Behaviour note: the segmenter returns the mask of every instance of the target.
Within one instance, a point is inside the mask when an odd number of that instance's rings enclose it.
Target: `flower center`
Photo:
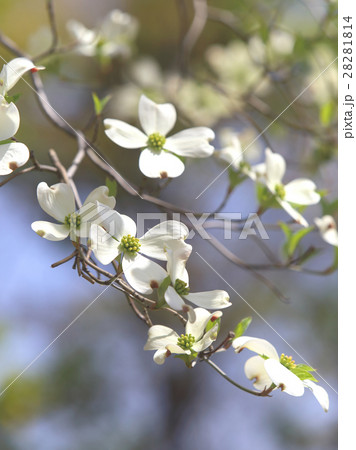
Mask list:
[[[195,337],[190,334],[188,335],[181,334],[177,341],[177,345],[181,347],[182,349],[187,350],[191,350],[191,349],[195,342]]]
[[[278,197],[283,200],[286,194],[284,186],[281,184],[277,184],[275,187],[275,192]]]
[[[140,249],[141,245],[139,241],[139,239],[134,237],[135,236],[127,235],[123,237],[122,238],[120,244],[120,249],[126,253],[130,256],[136,256],[137,253]]]
[[[292,356],[287,356],[282,353],[280,359],[280,363],[285,367],[290,370],[295,368],[296,366],[295,362],[292,358]]]
[[[175,283],[174,288],[179,295],[188,295],[190,291],[190,289],[187,285],[187,283],[179,279],[176,279]]]
[[[149,135],[147,142],[147,146],[152,150],[161,151],[166,141],[165,137],[159,133],[151,133],[153,134]]]
[[[73,228],[77,229],[80,227],[81,223],[81,219],[80,215],[76,213],[72,213],[67,215],[64,220],[64,224],[68,226],[69,228]]]

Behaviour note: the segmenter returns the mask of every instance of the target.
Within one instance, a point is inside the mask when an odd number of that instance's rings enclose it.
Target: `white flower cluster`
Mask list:
[[[20,123],[20,115],[16,106],[8,96],[8,93],[22,77],[28,71],[38,71],[44,67],[36,67],[28,58],[16,58],[4,65],[0,73],[0,141],[6,141],[13,137],[18,130]],[[9,174],[19,167],[25,164],[29,158],[29,151],[26,145],[15,141],[11,142],[0,143],[0,175],[5,175]]]

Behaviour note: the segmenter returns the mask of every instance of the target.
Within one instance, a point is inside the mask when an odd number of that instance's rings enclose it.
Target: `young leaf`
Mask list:
[[[252,320],[252,317],[250,316],[241,320],[237,325],[234,330],[235,338],[243,335],[249,326]]]
[[[92,93],[92,96],[94,104],[95,113],[97,116],[101,115],[102,112],[105,107],[111,98],[110,94],[102,99],[99,99],[99,98],[96,93]]]
[[[115,180],[112,180],[108,177],[106,177],[105,183],[109,190],[109,194],[107,195],[115,197],[117,196],[117,184]]]
[[[162,282],[158,288],[157,292],[158,300],[156,303],[156,308],[158,309],[162,307],[166,303],[165,300],[165,293],[168,287],[171,283],[171,281],[170,276],[167,276]]]

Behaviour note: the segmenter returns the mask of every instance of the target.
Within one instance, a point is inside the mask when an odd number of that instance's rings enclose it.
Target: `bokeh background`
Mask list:
[[[161,367],[154,364],[151,352],[143,352],[148,329],[132,315],[124,297],[109,288],[0,398],[0,440],[2,450],[161,449],[211,450],[221,448],[279,450],[331,450],[337,447],[337,340],[336,273],[324,276],[285,271],[263,271],[291,300],[285,305],[249,273],[233,265],[197,236],[192,242],[193,246],[278,333],[262,321],[194,252],[189,262],[192,290],[227,289],[234,305],[225,313],[222,334],[233,328],[240,319],[251,314],[253,321],[247,334],[268,339],[278,350],[301,360],[286,342],[318,371],[320,382],[330,395],[330,410],[326,415],[310,392],[297,399],[276,391],[271,398],[256,398],[236,389],[202,363],[189,371],[180,360],[171,358]],[[143,91],[157,101],[173,101],[181,116],[176,129],[194,125],[212,126],[218,135],[215,145],[219,147],[219,131],[229,127],[239,133],[245,146],[336,58],[336,3],[322,0],[242,0],[208,0],[211,17],[190,54],[184,54],[181,44],[194,14],[190,0],[137,0],[125,1],[53,0],[61,47],[73,42],[66,28],[67,21],[74,18],[93,28],[115,7],[136,16],[140,26],[128,58],[88,58],[73,51],[41,60],[48,69],[42,74],[46,90],[54,108],[75,127],[84,128],[93,114],[92,91],[100,96],[113,95],[103,115],[137,123],[137,101]],[[36,201],[37,182],[57,183],[53,175],[33,173],[18,178],[0,189],[0,281],[0,391],[6,387],[103,289],[78,278],[69,264],[53,269],[49,266],[71,252],[71,242],[55,243],[40,239],[29,227],[33,220],[47,219]],[[336,68],[334,63],[245,153],[250,162],[261,162],[266,144],[285,156],[288,164],[287,180],[301,175],[313,178],[320,189],[326,189],[329,203],[336,198]],[[27,144],[41,162],[48,163],[48,148],[55,148],[64,164],[70,164],[76,150],[76,142],[50,124],[38,107],[30,87],[21,81],[15,89],[22,95],[17,103],[23,121],[16,138]],[[214,158],[187,162],[185,174],[171,182],[159,195],[173,203],[200,211],[211,211],[219,205],[228,185],[227,172],[198,200],[194,199],[225,165]],[[33,56],[49,47],[50,38],[45,0],[1,0],[0,30]],[[98,144],[108,161],[129,180],[141,184],[137,161],[139,152],[117,148],[99,129]],[[257,207],[253,183],[248,181],[234,190],[223,211],[253,213]],[[306,266],[320,272],[333,262],[334,252],[315,231],[307,236],[304,247],[312,245],[321,250]],[[216,356],[216,362],[239,383],[250,386],[243,373],[243,362],[250,356],[247,351],[237,356],[230,351]],[[266,263],[265,255],[253,239],[239,240],[236,234],[228,247],[248,263]],[[78,172],[77,183],[82,198],[95,187],[105,183],[105,175],[86,161]],[[136,212],[157,212],[155,206],[130,196],[119,188],[117,200],[118,210],[135,218]],[[281,256],[282,233],[267,229],[271,239],[267,242],[275,255]],[[283,211],[273,210],[262,217],[267,224],[287,219]],[[305,212],[308,219],[322,215],[319,204]],[[0,55],[7,61],[14,56],[0,46]],[[153,190],[158,186],[153,182],[146,187]],[[214,234],[222,239],[222,231]]]

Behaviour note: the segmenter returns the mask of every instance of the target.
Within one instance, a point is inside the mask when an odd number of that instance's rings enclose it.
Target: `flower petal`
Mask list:
[[[139,167],[142,173],[146,176],[150,178],[174,178],[180,176],[183,172],[185,168],[184,163],[176,156],[168,152],[163,150],[159,153],[151,151],[150,149],[146,148],[141,153],[139,159]]]
[[[164,296],[167,303],[172,309],[179,311],[181,311],[185,305],[185,303],[181,297],[175,290],[172,286],[168,286]]]
[[[199,352],[206,349],[208,347],[216,340],[217,336],[218,328],[218,324],[216,323],[208,332],[204,334],[202,338],[199,341],[195,342],[192,348],[194,351]]]
[[[315,218],[314,222],[317,226],[320,232],[323,239],[328,243],[332,245],[337,246],[338,244],[338,234],[335,221],[333,217],[329,215],[326,215],[321,218]]]
[[[45,221],[36,221],[31,224],[32,230],[36,232],[39,236],[51,241],[59,241],[63,240],[68,237],[70,231],[68,227],[62,224],[56,224]]]
[[[304,395],[304,386],[302,381],[293,373],[276,360],[274,359],[269,359],[264,361],[264,366],[267,373],[277,387],[281,387],[282,391],[290,395],[298,397]]]
[[[269,185],[274,193],[275,184],[276,185],[281,183],[286,170],[286,163],[284,158],[280,154],[274,153],[268,148],[265,150],[266,176]]]
[[[12,60],[8,63],[4,65],[2,70],[0,74],[0,81],[2,82],[2,86],[1,93],[5,94],[12,88],[15,86],[15,85],[26,72],[33,69],[36,71],[45,69],[42,67],[36,67],[33,62],[28,59],[23,57],[19,57]]]
[[[37,188],[37,195],[38,201],[42,209],[53,218],[63,223],[65,218],[68,214],[72,214],[75,210],[75,202],[72,190],[66,183],[60,183],[53,185],[50,187],[44,182],[40,182]]]
[[[167,272],[160,266],[156,263],[139,254],[132,258],[124,256],[122,262],[124,275],[128,283],[137,291],[143,294],[151,294],[154,287],[158,287],[167,276]]]
[[[168,327],[161,325],[154,325],[149,328],[148,333],[148,339],[144,347],[144,350],[155,350],[163,348],[165,349],[166,345],[172,344],[176,344],[179,337],[177,333],[172,329]]]
[[[12,103],[7,103],[3,96],[0,95],[0,141],[10,138],[15,135],[19,127],[20,123],[20,119],[19,112],[15,104],[11,102]]]
[[[247,360],[244,367],[244,371],[247,378],[251,380],[256,379],[253,385],[257,390],[262,391],[269,388],[272,384],[272,380],[268,375],[265,369],[264,364],[265,360],[258,355],[252,357]]]
[[[169,220],[160,223],[149,230],[140,238],[141,248],[141,252],[147,256],[161,260],[167,260],[166,250],[166,246],[175,245],[174,241],[185,239],[188,236],[189,232],[188,228],[182,223],[174,220]]]
[[[93,251],[96,257],[102,264],[106,265],[111,263],[119,254],[119,243],[117,240],[113,239],[111,235],[105,231],[105,229],[100,226],[96,224],[92,224],[90,228],[90,234],[89,232],[90,242],[90,247]]]
[[[240,352],[245,348],[246,348],[254,352],[268,357],[279,361],[279,356],[275,348],[271,343],[264,339],[257,338],[246,336],[240,336],[232,341],[232,345],[236,353]]]
[[[103,209],[100,213],[100,204],[98,210],[100,216],[96,222],[100,224],[110,235],[114,237],[119,241],[121,241],[121,237],[129,235],[134,236],[136,235],[136,224],[133,219],[128,216],[121,214],[111,209]]]
[[[287,201],[279,199],[280,198],[276,197],[277,202],[281,205],[284,210],[298,223],[303,226],[306,227],[308,226],[308,223],[302,215],[294,208]]]
[[[109,188],[106,186],[99,186],[99,187],[95,189],[89,194],[84,203],[84,205],[90,203],[94,203],[97,201],[100,203],[105,205],[112,209],[116,206],[116,201],[115,197],[107,195],[109,194]]]
[[[324,410],[326,412],[328,411],[329,407],[329,399],[328,394],[325,389],[310,380],[303,380],[303,382],[304,386],[311,390],[311,391],[317,400]]]
[[[153,359],[156,364],[160,365],[164,364],[165,361],[169,353],[166,348],[159,348],[155,353],[153,357]]]
[[[241,148],[241,144],[237,136],[233,136],[229,145],[221,149],[217,154],[219,158],[225,161],[235,169],[240,169],[240,164],[243,160],[243,153]]]
[[[12,172],[17,168],[22,166],[28,161],[30,153],[26,145],[18,142],[14,142],[12,143],[0,145],[0,175],[6,175]]]
[[[105,133],[113,142],[122,147],[131,149],[145,147],[147,143],[147,136],[135,127],[128,124],[120,120],[112,119],[106,119],[103,121],[105,128]]]
[[[196,318],[194,322],[188,321],[185,328],[186,334],[190,334],[194,336],[197,342],[204,334],[207,325],[211,318],[215,318],[216,319],[222,316],[222,314],[219,310],[212,313],[202,308],[194,308]]]
[[[316,191],[316,186],[314,182],[308,179],[295,179],[284,186],[285,192],[285,199],[286,201],[302,205],[310,205],[318,203],[320,200],[320,195]]]
[[[190,293],[184,296],[184,298],[198,306],[204,308],[208,309],[225,308],[231,306],[231,302],[229,302],[230,297],[226,291],[220,290],[209,291],[196,293]]]
[[[202,158],[211,156],[214,151],[214,147],[209,144],[210,140],[214,139],[215,135],[213,131],[209,128],[203,127],[197,127],[193,128],[187,129],[175,134],[167,139],[164,148],[181,156],[195,158]]]
[[[173,240],[165,245],[165,252],[167,260],[167,271],[169,274],[173,284],[178,279],[185,282],[189,285],[189,276],[187,271],[185,267],[188,259],[192,251],[192,246],[185,243],[183,239],[176,239],[178,240]]]
[[[142,95],[139,102],[139,118],[143,129],[147,135],[154,133],[159,133],[164,136],[174,127],[176,120],[176,112],[175,108],[172,104],[168,103],[164,104],[157,104],[149,99],[144,95]]]

